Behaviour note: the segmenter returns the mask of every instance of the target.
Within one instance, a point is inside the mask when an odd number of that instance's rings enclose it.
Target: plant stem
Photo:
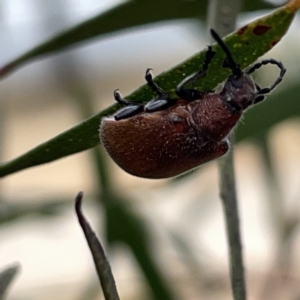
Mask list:
[[[230,272],[233,297],[236,300],[246,300],[246,291],[244,271],[240,229],[239,215],[235,183],[235,177],[233,159],[233,152],[229,151],[225,158],[220,161],[219,166],[220,190],[220,194],[222,201],[226,224],[226,229],[229,248]],[[233,136],[230,137],[231,143],[233,140]]]
[[[244,271],[242,250],[240,228],[236,190],[233,156],[233,152],[229,149],[229,153],[224,158],[220,160],[219,167],[220,189],[220,194],[222,201],[225,218],[227,237],[229,248],[230,274],[232,291],[234,300],[246,300],[246,291]],[[240,0],[211,0],[210,2],[208,16],[208,27],[214,29],[222,36],[234,31],[237,15],[240,8]],[[232,133],[229,137],[229,143],[233,145],[234,137]]]

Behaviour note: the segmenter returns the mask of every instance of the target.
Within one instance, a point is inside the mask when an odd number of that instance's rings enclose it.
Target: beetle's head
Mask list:
[[[238,77],[232,74],[228,77],[220,94],[225,102],[229,104],[233,104],[234,107],[238,107],[244,110],[254,103],[256,98],[257,93],[256,86],[254,82],[248,74],[243,73]]]
[[[268,94],[281,82],[286,72],[285,68],[281,62],[274,59],[266,59],[253,65],[244,73],[239,66],[234,60],[229,49],[215,31],[211,28],[211,35],[216,41],[225,53],[226,54],[226,58],[223,64],[223,67],[228,68],[233,72],[228,78],[225,83],[223,90],[220,94],[223,98],[225,102],[232,102],[234,107],[241,109],[245,109],[251,105],[262,101],[265,97]],[[270,87],[262,88],[257,85],[251,78],[249,75],[261,67],[268,64],[272,64],[277,66],[280,70],[280,74]]]
[[[213,37],[225,53],[226,54],[226,58],[223,64],[223,68],[228,68],[231,70],[232,74],[228,77],[220,94],[223,98],[228,104],[232,103],[234,107],[238,107],[241,109],[245,109],[254,103],[257,92],[255,83],[254,82],[249,75],[243,72],[238,64],[235,62],[229,49],[215,31],[211,30],[212,37]]]

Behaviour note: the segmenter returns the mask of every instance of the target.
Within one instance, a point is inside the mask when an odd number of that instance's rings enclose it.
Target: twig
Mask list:
[[[236,193],[234,167],[233,164],[233,154],[231,150],[224,158],[220,160],[219,167],[220,189],[220,194],[222,201],[225,218],[227,236],[229,248],[230,272],[232,290],[234,300],[246,300],[246,290],[244,273],[242,249],[240,231],[237,197]],[[227,34],[234,30],[236,21],[236,18],[240,8],[240,0],[211,0],[210,2],[208,18],[208,27],[214,29],[222,36]],[[230,143],[233,144],[234,138],[232,133],[229,138]]]
[[[232,291],[235,300],[246,300],[246,290],[244,273],[242,249],[241,241],[240,228],[238,209],[237,197],[236,195],[235,178],[233,163],[233,153],[231,150],[226,157],[220,162],[219,166],[220,188],[220,194],[222,201],[225,216],[227,237],[229,246],[229,250],[230,270]]]

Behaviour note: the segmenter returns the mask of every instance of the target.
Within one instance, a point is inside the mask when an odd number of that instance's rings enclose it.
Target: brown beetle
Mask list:
[[[188,89],[184,87],[205,76],[210,63],[216,52],[209,46],[201,70],[184,79],[176,88],[177,99],[173,99],[154,83],[152,78],[151,69],[147,69],[145,78],[150,88],[158,95],[145,105],[127,102],[118,91],[114,92],[115,100],[124,106],[114,116],[103,118],[100,128],[100,136],[102,143],[109,154],[122,169],[131,174],[140,177],[157,179],[177,176],[211,160],[220,157],[228,151],[229,144],[226,138],[248,107],[264,100],[266,94],[270,93],[281,81],[286,71],[282,63],[273,59],[267,59],[253,65],[245,74],[235,62],[229,50],[222,40],[215,31],[211,29],[211,34],[226,54],[226,58],[222,67],[230,68],[232,73],[226,81],[221,93],[204,93],[194,89]],[[280,70],[280,75],[269,88],[261,88],[253,81],[249,75],[262,66],[267,64],[275,64]]]

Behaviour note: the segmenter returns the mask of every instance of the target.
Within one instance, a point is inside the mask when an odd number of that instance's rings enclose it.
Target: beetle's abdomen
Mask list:
[[[142,113],[127,119],[116,121],[112,118],[104,118],[101,124],[100,132],[100,136],[102,143],[115,162],[123,169],[130,174],[141,177],[150,178],[166,178],[176,176],[222,155],[227,152],[228,146],[226,142],[213,142],[198,134],[194,127],[189,124],[189,112],[184,108],[179,106],[153,113]]]

